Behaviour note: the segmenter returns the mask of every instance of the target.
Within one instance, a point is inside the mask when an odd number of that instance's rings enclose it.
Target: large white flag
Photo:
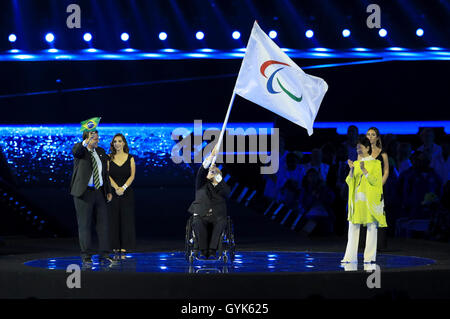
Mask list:
[[[322,100],[328,88],[327,83],[319,77],[308,75],[287,56],[262,30],[255,21],[250,37],[235,87],[235,93],[307,129],[309,135],[313,134],[313,124],[319,109]]]

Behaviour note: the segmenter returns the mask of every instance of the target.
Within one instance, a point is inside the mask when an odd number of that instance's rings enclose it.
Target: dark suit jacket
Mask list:
[[[195,201],[191,205],[188,210],[191,214],[197,214],[202,217],[206,215],[211,207],[213,211],[213,215],[220,217],[227,217],[226,198],[230,192],[230,188],[223,180],[215,186],[207,179],[208,169],[205,169],[202,164],[198,171],[196,179],[196,188]]]
[[[73,148],[72,151],[74,158],[74,166],[73,173],[70,186],[70,192],[72,196],[78,197],[82,196],[86,190],[92,173],[92,161],[88,150],[80,143],[76,143]],[[108,193],[112,193],[111,190],[111,186],[107,169],[107,163],[109,158],[104,149],[100,147],[96,147],[96,151],[101,160],[102,164],[103,192],[104,191],[105,198]]]

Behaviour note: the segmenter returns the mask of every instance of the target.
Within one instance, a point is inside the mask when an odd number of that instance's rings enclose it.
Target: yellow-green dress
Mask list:
[[[366,224],[376,222],[379,227],[387,227],[386,218],[384,212],[384,202],[382,199],[383,190],[382,185],[382,177],[381,162],[369,156],[363,159],[366,171],[368,171],[367,178],[363,173],[360,167],[360,161],[353,161],[354,167],[353,177],[347,176],[346,181],[349,187],[348,206],[348,221],[354,224],[361,224],[365,226]]]

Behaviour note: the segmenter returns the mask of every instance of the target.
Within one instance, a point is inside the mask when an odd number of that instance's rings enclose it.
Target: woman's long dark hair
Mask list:
[[[117,133],[113,138],[110,144],[110,156],[111,160],[113,160],[116,153],[116,149],[114,147],[114,139],[117,137],[121,137],[123,142],[124,142],[123,151],[123,152],[128,154],[129,153],[129,149],[128,144],[124,135],[120,133]]]
[[[380,132],[378,128],[374,127],[370,127],[367,131],[366,134],[371,130],[373,130],[376,134],[377,138],[376,145],[378,148],[382,149],[382,145]]]
[[[369,148],[369,154],[373,153],[372,152],[372,146],[369,139],[365,135],[361,135],[358,140],[358,144],[360,144],[364,146]]]

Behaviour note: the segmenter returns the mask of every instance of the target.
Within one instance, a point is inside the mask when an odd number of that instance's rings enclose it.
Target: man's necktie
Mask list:
[[[100,188],[100,182],[98,168],[97,162],[94,156],[94,151],[90,151],[91,158],[93,169],[93,177],[95,188],[98,189]]]

